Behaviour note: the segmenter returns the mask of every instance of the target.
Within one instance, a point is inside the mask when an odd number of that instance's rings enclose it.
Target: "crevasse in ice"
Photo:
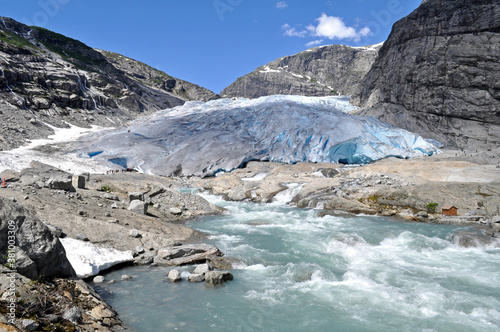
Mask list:
[[[433,154],[439,151],[435,146],[418,135],[392,126],[373,118],[346,114],[354,109],[346,97],[267,96],[256,99],[222,99],[206,102],[188,102],[182,106],[161,111],[133,122],[129,127],[104,134],[90,134],[77,149],[83,155],[105,161],[111,161],[124,167],[140,169],[145,172],[160,175],[212,175],[221,171],[229,171],[254,160],[294,163],[303,161],[318,162],[338,162],[352,164],[362,164],[390,156],[405,158]]]

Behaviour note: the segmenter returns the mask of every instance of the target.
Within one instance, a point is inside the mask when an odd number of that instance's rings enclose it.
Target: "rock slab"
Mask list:
[[[212,255],[217,256],[222,256],[222,253],[216,246],[207,244],[193,244],[189,245],[174,246],[165,248],[159,250],[157,255],[154,259],[154,263],[160,265],[177,266],[191,264],[205,263],[208,256]]]

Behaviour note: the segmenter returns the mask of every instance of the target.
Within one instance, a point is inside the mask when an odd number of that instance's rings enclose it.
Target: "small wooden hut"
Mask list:
[[[458,209],[454,206],[450,205],[446,205],[442,207],[442,215],[453,216],[458,216]]]

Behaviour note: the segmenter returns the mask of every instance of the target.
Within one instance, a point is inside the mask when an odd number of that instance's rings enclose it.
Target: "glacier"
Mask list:
[[[349,104],[349,97],[319,97],[285,96],[280,95],[249,99],[243,98],[221,99],[205,102],[188,102],[182,106],[160,111],[131,122],[128,127],[104,133],[93,133],[80,140],[72,151],[85,158],[116,164],[115,168],[134,168],[143,172],[157,175],[196,176],[209,176],[244,166],[249,161],[273,161],[285,163],[310,162],[321,162],[355,164],[363,164],[387,157],[407,158],[438,153],[438,147],[416,134],[392,126],[374,118],[348,114],[357,108]]]

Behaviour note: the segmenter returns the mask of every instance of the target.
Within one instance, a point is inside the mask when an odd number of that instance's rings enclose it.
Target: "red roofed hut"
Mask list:
[[[442,207],[442,215],[453,216],[458,216],[458,209],[454,206],[450,205],[446,205]]]

